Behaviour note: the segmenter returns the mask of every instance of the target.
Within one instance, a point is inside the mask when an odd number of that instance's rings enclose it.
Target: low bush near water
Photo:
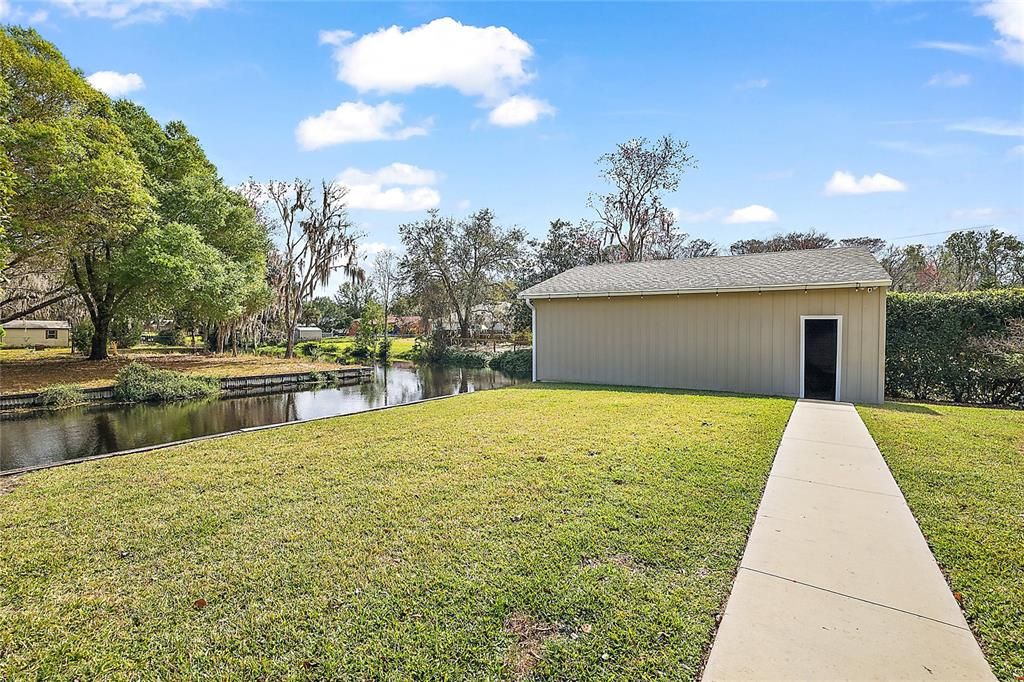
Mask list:
[[[72,384],[54,384],[40,391],[38,400],[39,404],[51,407],[62,408],[74,406],[85,402],[84,394],[81,388]]]
[[[216,397],[220,392],[220,386],[218,380],[208,377],[186,374],[170,370],[157,369],[138,362],[131,362],[118,372],[114,389],[114,397],[121,402],[167,402]]]
[[[521,377],[527,377],[532,376],[532,349],[523,349],[525,350],[506,351],[499,354],[491,359],[489,365],[493,369],[501,371],[512,376]]]
[[[449,348],[442,356],[438,364],[468,368],[482,368],[487,366],[490,356],[486,353],[468,350],[463,350],[456,348]]]

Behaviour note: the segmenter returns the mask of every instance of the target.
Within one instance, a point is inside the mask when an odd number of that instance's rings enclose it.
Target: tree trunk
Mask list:
[[[383,309],[384,322],[383,327],[383,346],[386,350],[387,355],[380,359],[385,361],[389,360],[390,352],[390,347],[388,343],[389,331],[388,317],[389,309],[386,297]]]
[[[287,339],[286,346],[285,358],[290,359],[294,357],[294,332],[293,330],[289,332]]]
[[[108,357],[109,329],[112,318],[112,314],[108,311],[100,310],[96,316],[92,316],[94,329],[89,360],[106,360]]]

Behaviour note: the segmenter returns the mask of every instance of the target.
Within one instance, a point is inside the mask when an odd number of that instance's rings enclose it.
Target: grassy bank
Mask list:
[[[298,357],[310,358],[324,361],[339,362],[347,364],[364,364],[376,361],[375,357],[360,356],[356,350],[356,337],[331,337],[318,341],[306,341],[296,344],[295,352]],[[390,360],[413,360],[413,349],[417,339],[410,337],[392,337],[391,342]],[[286,350],[284,344],[274,346],[265,346],[258,349],[258,354],[271,357],[283,357]]]
[[[126,354],[103,361],[90,361],[76,355],[43,353],[41,357],[21,354],[7,356],[8,350],[0,353],[0,393],[14,393],[36,391],[54,384],[74,384],[83,388],[113,385],[118,371],[133,361],[138,361],[155,368],[213,377],[246,376],[333,370],[340,368],[337,363],[304,358],[290,360],[252,355],[241,355],[233,357],[229,355],[159,354],[149,355],[138,353]]]
[[[400,409],[329,420],[25,475],[0,498],[0,678],[188,677],[410,679],[629,679],[694,677],[729,589],[791,400],[539,385],[479,393]]]
[[[879,408],[859,407],[859,411],[887,461],[954,592],[960,593],[966,615],[999,679],[1014,680],[1024,673],[1024,412],[981,408],[891,403]]]

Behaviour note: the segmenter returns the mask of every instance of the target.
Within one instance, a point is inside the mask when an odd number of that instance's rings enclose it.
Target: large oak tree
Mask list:
[[[244,199],[227,190],[185,126],[176,122],[162,128],[139,106],[125,102],[114,103],[87,84],[81,72],[71,67],[57,49],[32,30],[6,26],[0,32],[0,138],[3,154],[0,164],[0,217],[4,217],[5,274],[32,262],[49,269],[49,277],[57,287],[66,283],[82,302],[95,329],[90,358],[105,359],[111,323],[117,316],[138,318],[167,311],[199,298],[217,307],[210,315],[236,316],[244,301],[259,300],[266,241]],[[13,313],[21,317],[47,304],[43,300]]]

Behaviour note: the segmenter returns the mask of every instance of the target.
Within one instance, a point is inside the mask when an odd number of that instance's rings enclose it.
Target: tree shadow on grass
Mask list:
[[[899,412],[921,414],[925,414],[933,416],[942,416],[941,413],[934,410],[924,404],[916,403],[908,403],[886,402],[881,405],[875,405],[869,406],[876,409]]]

